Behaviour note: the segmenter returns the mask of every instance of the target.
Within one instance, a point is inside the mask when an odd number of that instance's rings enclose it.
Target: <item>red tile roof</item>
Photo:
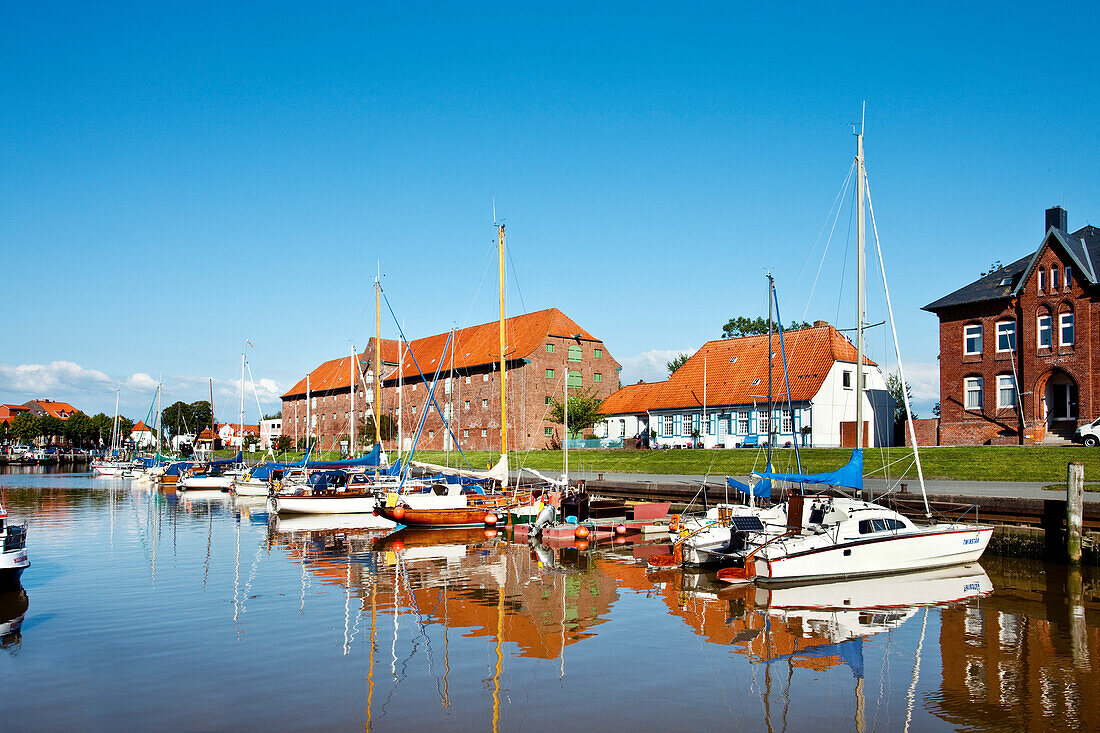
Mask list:
[[[309,391],[318,391],[348,388],[351,380],[351,355],[323,362],[309,374]],[[398,340],[381,339],[381,358],[384,363],[397,364],[400,349]],[[282,395],[283,399],[306,394],[306,378],[304,377]],[[357,356],[361,370],[373,369],[373,363],[368,356],[366,349]],[[374,345],[374,339],[370,339],[370,345]]]
[[[136,423],[135,423],[132,429],[132,432],[155,432],[150,428],[148,427],[140,420]]]
[[[666,384],[666,382],[647,383],[639,381],[637,384],[629,385],[623,387],[605,399],[601,404],[600,413],[607,415],[640,414],[647,411],[653,403],[656,395]]]
[[[768,335],[708,341],[665,382],[647,385],[651,390],[639,389],[640,385],[633,385],[611,395],[600,409],[603,414],[622,414],[660,409],[672,409],[701,406],[703,402],[704,370],[706,374],[706,401],[708,405],[738,405],[767,401]],[[792,401],[809,400],[817,394],[825,378],[836,361],[856,363],[856,348],[830,324],[785,333],[783,341],[787,357]],[[779,338],[777,334],[772,336],[773,370],[773,393],[776,399],[785,398],[786,392]],[[865,357],[864,364],[875,365]],[[620,397],[623,390],[631,390]]]
[[[45,400],[35,400],[34,402],[48,415],[66,420],[69,416],[77,411],[71,404],[63,402],[57,402]]]
[[[547,337],[568,337],[580,334],[581,340],[600,341],[555,307],[505,319],[506,357],[511,360],[524,358],[543,346]],[[455,331],[452,347],[454,368],[457,370],[500,362],[499,323],[494,321]],[[405,378],[417,374],[417,364],[427,377],[437,369],[450,333],[446,332],[409,342],[402,369]],[[450,368],[452,353],[447,351],[445,368]]]

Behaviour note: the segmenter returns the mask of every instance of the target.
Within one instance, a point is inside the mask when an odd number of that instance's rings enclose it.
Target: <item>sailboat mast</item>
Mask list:
[[[772,290],[774,286],[773,275],[769,272],[767,276],[769,289],[768,296],[769,305],[768,326],[768,345],[767,349],[768,369],[768,414],[767,457],[768,465],[771,466],[774,409],[773,401],[773,307]]]
[[[569,453],[568,403],[569,399],[568,386],[568,361],[564,363],[563,376],[563,390],[564,394],[563,415],[564,438],[563,445],[564,467],[563,478],[564,488],[568,488]]]
[[[243,428],[244,422],[244,403],[245,399],[244,392],[245,370],[246,360],[246,352],[242,352],[242,363],[240,387],[240,402],[239,425],[239,433],[240,447],[243,457],[244,439],[244,432]]]
[[[357,384],[356,377],[357,373],[356,364],[356,356],[354,344],[350,345],[349,373],[350,419],[350,444],[349,449],[351,458],[355,456],[356,436],[355,437],[356,417],[355,394]]]
[[[505,315],[504,294],[505,280],[504,259],[505,237],[505,228],[503,224],[498,224],[498,252],[500,285],[499,298],[499,310],[500,314],[499,323],[500,371],[501,403],[501,453],[507,468],[507,441],[506,406]],[[506,469],[503,481],[504,488],[508,485],[508,473]]]
[[[210,400],[211,412],[211,433],[210,460],[214,460],[214,451],[216,432],[216,425],[214,409],[214,402],[212,386],[212,377],[209,381]]]
[[[157,427],[157,442],[156,453],[154,463],[159,460],[162,443],[162,433],[163,429],[162,420],[162,410],[161,405],[162,389],[162,385],[158,383],[157,398],[157,419],[156,423]]]
[[[405,350],[405,344],[404,337],[402,334],[399,344],[398,379],[397,432],[398,446],[397,451],[399,460],[401,459],[403,448],[403,432],[402,428],[403,420],[403,361]]]
[[[373,412],[375,417],[377,442],[380,446],[382,442],[382,432],[380,420],[381,410],[381,392],[380,388],[381,370],[381,343],[380,292],[380,265],[375,282],[376,306],[376,328],[374,362],[374,407]],[[379,471],[376,466],[375,477],[377,481]]]
[[[863,365],[864,357],[865,289],[865,182],[862,122],[857,137],[856,169],[857,187],[857,315],[856,328],[857,332],[856,395],[856,448],[863,449],[865,441],[863,415],[864,387]]]
[[[121,444],[118,439],[119,423],[119,415],[118,411],[119,407],[119,389],[116,387],[116,403],[112,428],[111,449],[113,454],[117,448],[116,443]]]
[[[308,455],[311,443],[312,432],[311,415],[311,400],[310,375],[307,373],[306,382],[306,428],[305,432],[306,444],[306,450]]]

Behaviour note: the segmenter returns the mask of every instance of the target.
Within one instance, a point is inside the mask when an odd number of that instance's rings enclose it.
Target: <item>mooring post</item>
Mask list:
[[[1082,557],[1082,533],[1083,513],[1084,469],[1083,463],[1077,462],[1068,463],[1067,476],[1066,531],[1066,549],[1069,561],[1073,565],[1080,564]]]

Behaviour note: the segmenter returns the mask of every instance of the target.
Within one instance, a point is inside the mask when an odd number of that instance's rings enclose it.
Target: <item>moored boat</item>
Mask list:
[[[11,524],[8,520],[8,516],[2,505],[0,505],[0,588],[6,588],[18,585],[21,575],[30,564],[26,548],[27,524]]]

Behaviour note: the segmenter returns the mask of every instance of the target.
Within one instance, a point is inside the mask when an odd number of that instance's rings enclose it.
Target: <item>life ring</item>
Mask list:
[[[670,522],[670,531],[674,533],[678,533],[680,526],[681,514],[672,514]]]

